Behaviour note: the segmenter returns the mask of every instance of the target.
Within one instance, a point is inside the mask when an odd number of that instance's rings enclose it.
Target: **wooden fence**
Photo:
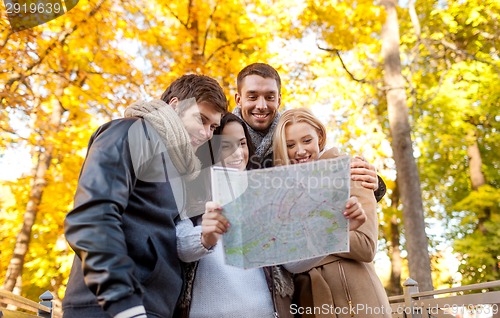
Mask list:
[[[500,280],[452,288],[436,290],[427,292],[419,292],[417,283],[409,277],[404,284],[404,295],[388,297],[392,308],[392,318],[438,318],[442,317],[449,318],[453,317],[458,318],[464,318],[468,317],[479,318],[500,318]]]
[[[500,280],[490,282],[424,292],[419,292],[417,283],[409,277],[404,284],[404,295],[389,297],[393,318],[468,318],[500,318]],[[7,291],[0,290],[0,318],[31,318],[35,317],[58,318],[62,317],[61,313],[53,311],[52,301],[53,297],[51,293],[47,291],[40,296],[40,303],[35,302]],[[15,306],[16,310],[9,309],[6,305]]]
[[[5,290],[0,290],[0,318],[30,318],[35,317],[56,318],[60,318],[63,316],[59,312],[55,312],[52,305],[53,295],[47,291],[39,297],[41,301],[39,303],[14,294]]]

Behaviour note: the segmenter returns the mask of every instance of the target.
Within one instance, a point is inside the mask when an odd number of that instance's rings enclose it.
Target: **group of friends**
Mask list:
[[[306,108],[292,109],[279,113],[281,102],[281,81],[278,72],[269,64],[253,63],[241,70],[237,78],[236,107],[232,113],[227,112],[227,99],[217,81],[205,75],[188,74],[174,80],[158,100],[134,103],[127,108],[124,117],[104,124],[92,136],[80,175],[73,208],[67,215],[65,222],[66,239],[76,253],[63,302],[63,314],[65,318],[233,317],[392,317],[388,299],[372,263],[377,250],[378,223],[376,205],[385,193],[385,185],[373,166],[361,157],[355,157],[351,162],[350,197],[346,204],[344,214],[349,221],[349,238],[350,252],[334,254],[280,265],[251,269],[239,269],[225,264],[220,239],[231,225],[221,212],[223,208],[211,198],[206,166],[215,164],[240,170],[258,169],[281,165],[299,164],[339,156],[338,148],[326,149],[326,127]],[[181,218],[183,211],[194,217]]]

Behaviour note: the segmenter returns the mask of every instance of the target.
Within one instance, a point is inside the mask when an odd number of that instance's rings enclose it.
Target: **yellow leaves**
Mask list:
[[[496,214],[500,213],[500,189],[495,188],[489,185],[484,185],[479,187],[477,191],[473,191],[466,197],[455,205],[454,208],[459,211],[463,210],[468,211],[475,211],[475,217],[482,219],[490,217],[490,214]]]
[[[224,88],[230,100],[232,99],[236,75],[242,67],[251,61],[260,60],[265,60],[267,55],[267,43],[273,34],[271,25],[275,21],[255,14],[256,11],[265,12],[269,10],[257,2],[245,7],[238,1],[192,1],[178,0],[167,3],[153,2],[141,11],[144,21],[148,21],[149,27],[139,31],[138,35],[141,45],[142,52],[151,64],[148,87],[152,95],[159,95],[173,79],[187,72],[204,73],[216,78]]]
[[[326,1],[308,0],[306,8],[299,18],[303,25],[310,26],[316,30],[321,41],[326,42],[330,48],[334,48],[340,50],[347,50],[352,49],[355,43],[369,43],[375,40],[373,35],[378,33],[384,20],[384,17],[380,7],[376,6],[370,1],[342,1],[336,2]]]
[[[25,293],[30,293],[32,288],[47,288],[53,284],[57,290],[61,283],[51,280],[69,276],[68,264],[59,268],[62,260],[69,261],[67,249],[54,250],[47,254],[47,248],[62,237],[62,226],[65,214],[70,210],[78,176],[89,137],[104,114],[108,119],[132,98],[138,88],[132,84],[141,81],[141,72],[137,72],[126,55],[114,47],[117,28],[130,29],[130,25],[115,17],[117,11],[109,10],[114,1],[104,1],[100,14],[90,15],[96,4],[82,0],[80,4],[63,17],[45,25],[13,35],[9,39],[2,50],[1,62],[9,66],[9,72],[0,72],[0,86],[8,89],[9,93],[1,96],[3,105],[16,108],[17,116],[12,112],[7,113],[2,111],[1,116],[9,119],[17,117],[17,124],[12,124],[10,128],[25,137],[26,148],[33,150],[33,166],[37,167],[38,151],[46,152],[51,151],[52,159],[45,178],[46,182],[41,203],[34,208],[38,211],[29,253],[26,257],[26,266],[24,274]],[[10,184],[16,201],[1,205],[1,236],[6,238],[1,243],[2,256],[0,275],[5,278],[5,270],[20,226],[23,222],[23,217],[31,188],[30,178],[20,178]],[[55,120],[53,115],[60,110],[61,116]],[[35,299],[39,295],[35,294],[29,297]]]
[[[471,26],[476,27],[485,21],[485,17],[481,15],[480,11],[484,9],[484,7],[480,6],[475,8],[469,13],[469,15],[465,23],[468,24],[473,25]]]
[[[453,16],[449,14],[443,13],[441,16],[441,18],[445,24],[446,24],[449,29],[450,32],[457,32],[458,23]]]

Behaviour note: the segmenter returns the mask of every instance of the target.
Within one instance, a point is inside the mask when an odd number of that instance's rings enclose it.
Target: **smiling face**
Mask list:
[[[222,160],[221,165],[225,167],[237,169],[241,171],[245,170],[249,159],[249,152],[248,145],[243,126],[238,122],[234,121],[228,123],[225,125],[221,135],[221,156]]]
[[[193,147],[195,151],[200,146],[213,137],[213,132],[220,124],[222,113],[211,104],[206,102],[201,102],[190,107],[179,114],[181,120],[189,135]]]
[[[235,96],[236,103],[241,109],[242,118],[249,126],[258,131],[264,131],[268,129],[273,121],[276,115],[281,102],[281,97],[276,79],[269,77],[270,78],[265,78],[258,75],[249,75],[244,78],[241,84],[241,90]]]
[[[319,142],[319,136],[317,130],[309,124],[304,122],[298,122],[296,123],[291,123],[285,127],[285,133],[287,152],[291,164],[303,163],[313,161],[318,159],[320,151]]]

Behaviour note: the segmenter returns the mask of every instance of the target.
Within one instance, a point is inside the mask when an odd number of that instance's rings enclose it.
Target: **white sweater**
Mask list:
[[[271,294],[269,291],[263,270],[260,268],[247,270],[227,265],[224,262],[223,248],[221,244],[217,244],[214,248],[214,252],[200,259],[194,282],[192,300],[190,310],[190,317],[194,318],[203,317],[225,317],[229,318],[238,317],[247,317],[251,318],[256,317],[274,317],[274,312]]]
[[[185,262],[199,261],[193,287],[192,299],[190,309],[190,317],[218,318],[223,317],[233,318],[244,317],[274,317],[274,311],[271,294],[267,285],[263,268],[251,269],[243,269],[231,266],[225,264],[222,244],[218,244],[210,250],[204,248],[201,242],[201,226],[194,226],[190,219],[186,219],[178,222],[176,226],[177,234],[177,248],[179,258]],[[283,265],[288,270],[295,273],[307,271],[323,257],[292,263]]]

